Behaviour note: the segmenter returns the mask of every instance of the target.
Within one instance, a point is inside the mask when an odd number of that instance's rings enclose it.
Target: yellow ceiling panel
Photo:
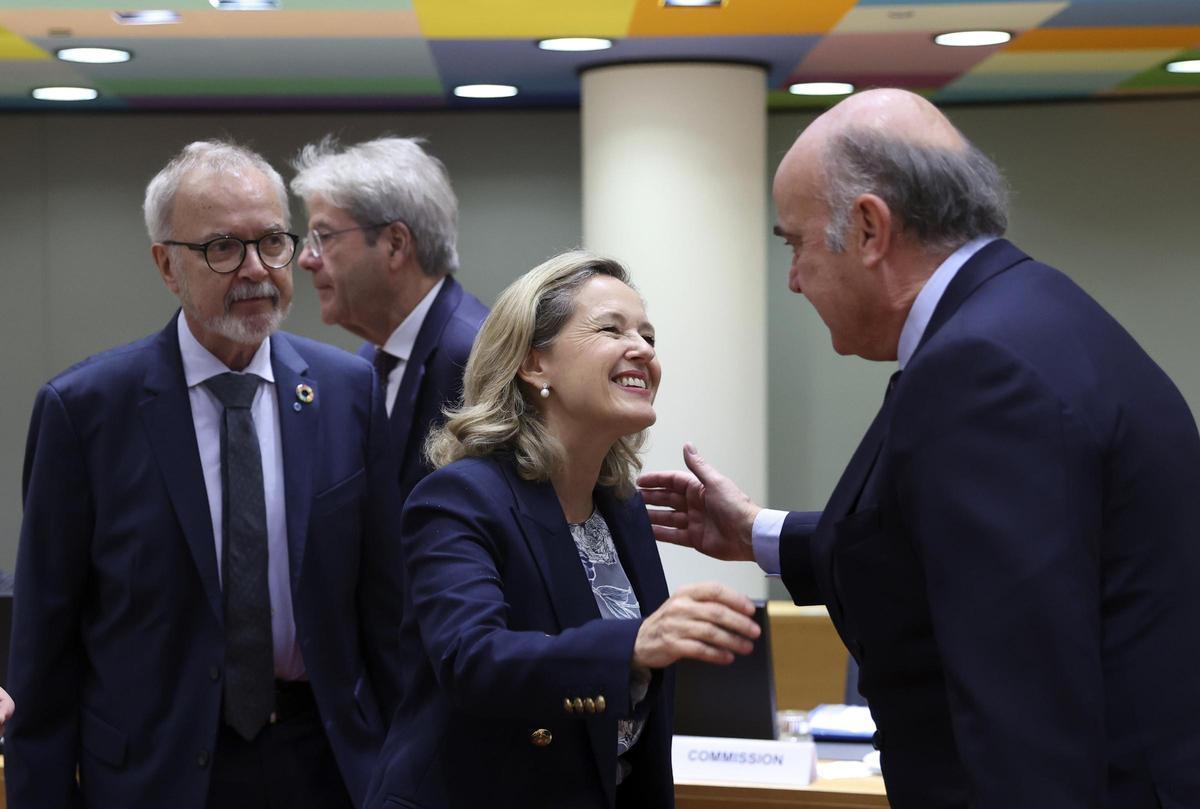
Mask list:
[[[137,39],[250,38],[375,38],[420,36],[415,14],[411,11],[350,10],[336,11],[305,10],[241,13],[214,10],[180,11],[181,22],[167,25],[119,25],[108,10],[60,10],[0,10],[0,25],[28,37],[48,37],[52,30],[62,31],[62,36],[77,38]]]
[[[1031,30],[1019,35],[1005,48],[1006,52],[1020,51],[1133,49],[1146,48],[1189,48],[1200,45],[1200,26],[1167,26],[1159,27],[1147,26],[1143,27],[1115,27],[1051,28]]]
[[[48,53],[20,36],[4,28],[0,28],[0,60],[40,60],[52,58]]]
[[[421,31],[426,37],[443,39],[488,38],[513,39],[576,36],[622,37],[626,35],[635,0],[467,0],[413,0]]]
[[[819,34],[831,31],[858,0],[727,0],[722,7],[664,7],[659,0],[638,0],[629,32],[631,36],[773,35]]]
[[[1029,51],[1015,53],[1003,52],[995,54],[973,68],[970,75],[1039,73],[1053,74],[1107,72],[1113,73],[1142,71],[1168,59],[1179,52],[1178,48],[1166,49],[1145,48],[1132,50],[1106,50],[1057,52]]]

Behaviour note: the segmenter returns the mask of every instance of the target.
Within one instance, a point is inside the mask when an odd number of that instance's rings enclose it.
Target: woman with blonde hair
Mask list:
[[[366,804],[371,807],[597,807],[669,807],[674,804],[670,752],[673,682],[669,665],[684,656],[721,664],[749,651],[758,632],[750,600],[719,584],[692,585],[669,597],[643,500],[633,487],[644,430],[654,423],[660,368],[643,303],[619,263],[578,251],[558,255],[518,279],[502,293],[480,333],[465,372],[463,403],[429,439],[427,453],[437,469],[415,488],[404,509],[402,537],[408,583],[403,643],[413,665]]]

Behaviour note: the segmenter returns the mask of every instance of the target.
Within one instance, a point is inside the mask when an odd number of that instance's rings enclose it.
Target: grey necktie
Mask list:
[[[253,739],[267,721],[274,706],[274,668],[268,576],[268,551],[261,453],[250,409],[260,378],[247,374],[223,373],[204,382],[222,404],[221,451],[223,512],[223,582],[226,640],[223,720],[245,739]]]

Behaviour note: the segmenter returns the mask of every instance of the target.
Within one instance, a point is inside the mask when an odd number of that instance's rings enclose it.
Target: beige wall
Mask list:
[[[257,147],[290,179],[287,162],[300,146],[333,130],[349,143],[386,133],[427,136],[429,149],[445,161],[461,201],[460,280],[484,301],[491,301],[508,282],[543,259],[580,243],[579,117],[571,111],[512,114],[332,115],[0,115],[0,300],[0,374],[0,404],[6,416],[0,430],[0,567],[11,569],[15,560],[20,521],[20,479],[29,414],[38,385],[64,368],[103,348],[132,340],[163,327],[176,305],[158,277],[150,256],[140,209],[145,183],[185,143],[201,137],[230,136]],[[341,330],[322,325],[307,273],[296,268],[296,299],[286,329],[354,349],[360,342]],[[304,233],[302,208],[294,209],[293,231]]]
[[[155,171],[184,141],[223,133],[249,140],[280,166],[302,144],[332,129],[351,141],[386,133],[427,135],[431,150],[446,161],[462,202],[462,281],[485,300],[542,258],[580,242],[579,118],[572,112],[397,115],[160,115],[16,114],[0,116],[0,325],[5,339],[0,340],[0,405],[7,417],[0,429],[0,567],[13,565],[20,519],[20,475],[29,410],[36,388],[43,380],[90,353],[161,328],[174,306],[152,267],[140,215],[142,188]],[[1027,251],[1067,272],[1111,310],[1175,379],[1194,409],[1200,406],[1200,372],[1193,347],[1200,343],[1200,268],[1194,239],[1200,172],[1194,133],[1200,129],[1200,100],[1160,101],[956,108],[950,114],[967,135],[998,160],[1014,187],[1011,237]],[[889,368],[833,354],[824,326],[803,299],[786,292],[787,254],[777,240],[769,237],[768,267],[730,267],[731,272],[767,274],[769,493],[773,505],[815,509],[821,506],[879,402]],[[314,295],[303,276],[288,329],[353,348],[357,341],[319,323]],[[790,113],[769,116],[768,173],[810,116]],[[651,311],[671,301],[649,301]]]

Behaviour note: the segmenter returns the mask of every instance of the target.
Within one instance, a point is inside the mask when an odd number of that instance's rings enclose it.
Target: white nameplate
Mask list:
[[[673,741],[672,760],[675,783],[719,782],[791,786],[805,786],[816,777],[816,749],[813,741],[776,741],[675,735]]]

